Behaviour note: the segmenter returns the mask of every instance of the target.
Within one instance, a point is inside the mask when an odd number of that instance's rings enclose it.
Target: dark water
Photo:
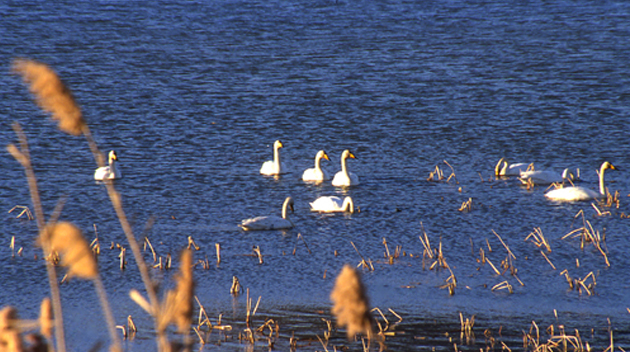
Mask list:
[[[584,186],[596,189],[598,165],[607,160],[624,170],[630,169],[630,3],[608,1],[512,2],[276,1],[150,2],[12,1],[0,3],[0,66],[1,143],[5,145],[17,141],[10,125],[18,120],[28,135],[45,210],[49,216],[61,195],[69,196],[61,218],[78,224],[91,242],[97,231],[104,248],[98,262],[119,325],[131,314],[141,329],[134,340],[124,342],[127,351],[154,349],[150,318],[127,297],[130,288],[143,289],[132,258],[126,271],[118,268],[118,251],[109,249],[110,242],[128,246],[104,188],[92,180],[94,162],[84,139],[65,135],[38,110],[19,78],[10,74],[10,62],[20,56],[51,64],[72,90],[101,149],[117,149],[124,178],[116,183],[137,236],[141,235],[149,218],[156,217],[148,235],[159,255],[176,254],[191,236],[200,247],[195,259],[208,259],[211,268],[196,267],[197,295],[215,323],[221,313],[223,322],[235,328],[225,336],[214,331],[200,350],[252,350],[237,337],[245,328],[245,294],[235,299],[228,293],[234,275],[260,304],[253,322],[257,326],[272,318],[281,326],[275,349],[288,351],[291,334],[299,338],[298,349],[319,350],[329,314],[329,294],[336,276],[345,262],[356,265],[362,260],[350,243],[374,263],[374,271],[362,269],[371,304],[381,309],[393,323],[389,307],[404,318],[386,342],[391,350],[430,348],[479,350],[489,345],[484,329],[513,349],[522,347],[522,335],[535,320],[543,330],[551,324],[564,324],[569,334],[576,328],[596,351],[608,348],[610,328],[617,346],[630,347],[630,290],[628,223],[630,183],[626,171],[606,173],[609,189],[620,192],[620,207],[604,208],[612,214],[599,218],[590,203],[558,204],[545,200],[543,186],[528,191],[514,180],[494,180],[492,169],[501,156],[515,162],[534,162],[537,169],[580,168]],[[48,286],[40,250],[35,246],[36,224],[6,212],[16,205],[31,205],[23,169],[5,152],[1,152],[0,199],[3,215],[0,251],[0,305],[14,304],[24,318],[35,318]],[[310,214],[308,203],[319,196],[343,193],[330,185],[305,185],[299,178],[321,148],[332,158],[323,164],[329,172],[337,172],[342,150],[351,149],[359,159],[349,161],[349,168],[360,176],[362,184],[347,191],[362,211],[348,216]],[[75,280],[61,287],[69,349],[83,350],[108,337],[92,284]],[[243,232],[235,226],[244,218],[280,212],[280,204],[290,194],[297,202],[291,231]],[[421,235],[424,228],[435,248],[441,242],[444,255],[458,281],[454,296],[440,288],[451,273],[423,268]],[[610,267],[591,243],[581,250],[579,240],[561,238],[582,224],[579,210],[603,236]],[[271,146],[277,138],[286,145],[281,152],[291,171],[277,180],[258,175],[261,163],[271,158]],[[498,276],[488,264],[479,264],[481,247],[497,268],[508,253],[492,230],[498,233],[517,258],[512,261],[523,287],[509,271]],[[553,269],[527,237],[538,226],[551,244]],[[570,290],[562,270],[575,279],[595,274],[594,296]],[[459,341],[459,314],[476,317],[474,343]],[[426,181],[437,164],[449,176],[452,164],[457,178],[447,183]],[[384,257],[383,237],[392,253],[397,245],[405,252],[390,265]],[[22,257],[11,258],[10,237],[25,251]],[[334,332],[329,347],[346,344],[343,332]],[[513,286],[514,294],[490,288],[506,280]],[[261,266],[252,254],[252,245],[260,246],[265,259]],[[154,271],[167,287],[173,272]],[[215,242],[222,245],[222,263],[216,267]],[[457,211],[471,197],[474,206],[470,212]],[[269,349],[263,339],[254,350]],[[360,351],[360,342],[349,347]]]

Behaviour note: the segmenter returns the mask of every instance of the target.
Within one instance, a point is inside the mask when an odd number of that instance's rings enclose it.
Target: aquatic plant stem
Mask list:
[[[25,134],[19,123],[15,122],[12,126],[19,139],[20,146],[20,150],[14,149],[13,151],[9,145],[9,150],[12,154],[24,168],[28,184],[36,220],[42,242],[48,237],[43,233],[46,229],[43,210],[34,171],[31,164],[30,155],[27,139]],[[56,346],[58,352],[65,352],[66,350],[64,329],[60,295],[58,284],[58,280],[54,266],[50,261],[45,260],[48,279],[51,292],[51,299],[53,308]],[[51,253],[47,253],[48,244],[42,243],[42,250],[45,258]]]
[[[115,320],[114,319],[104,286],[101,279],[100,275],[97,275],[93,281],[101,303],[102,309],[105,315],[106,320],[108,329],[112,342],[113,348],[110,348],[110,351],[122,352],[121,344],[116,328]]]

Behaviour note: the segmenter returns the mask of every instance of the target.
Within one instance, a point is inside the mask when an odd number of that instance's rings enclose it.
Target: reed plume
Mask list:
[[[25,82],[29,85],[29,89],[35,96],[36,103],[45,111],[52,114],[53,120],[58,120],[60,129],[65,132],[77,136],[82,134],[86,126],[80,108],[76,103],[70,91],[51,68],[44,64],[32,60],[24,59],[17,59],[13,61],[12,69],[14,73],[20,74]]]
[[[180,262],[180,269],[179,274],[174,278],[177,283],[175,290],[169,290],[163,303],[161,313],[158,319],[158,327],[159,331],[164,331],[168,325],[172,323],[176,325],[181,333],[187,333],[192,323],[194,288],[193,272],[192,274],[193,264],[192,252],[189,248],[182,251]]]
[[[78,228],[73,224],[66,222],[60,222],[49,226],[42,233],[42,239],[42,243],[49,245],[51,253],[55,252],[59,253],[61,260],[61,265],[67,267],[69,277],[75,276],[86,279],[95,279],[98,274],[97,264],[89,245]]]
[[[349,340],[359,333],[366,334],[370,339],[372,336],[372,319],[370,312],[368,300],[365,289],[361,281],[359,273],[353,268],[346,264],[336,279],[334,287],[330,297],[333,302],[332,312],[337,318],[337,322],[338,326],[347,328],[347,335]]]
[[[39,317],[40,333],[48,339],[52,339],[53,321],[53,312],[51,304],[51,300],[47,297],[42,300],[40,308],[40,315]]]
[[[18,318],[16,309],[10,306],[8,306],[0,310],[0,351],[13,352],[19,352],[24,351],[19,329],[17,328]]]

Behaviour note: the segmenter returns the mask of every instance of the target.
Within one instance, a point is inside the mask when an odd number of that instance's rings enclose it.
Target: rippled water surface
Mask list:
[[[219,316],[235,329],[224,335],[213,332],[200,350],[241,350],[249,346],[237,338],[245,330],[246,297],[228,294],[234,275],[260,304],[252,324],[258,327],[271,318],[281,326],[275,349],[289,350],[289,337],[297,336],[299,349],[319,350],[330,312],[329,293],[343,264],[359,265],[362,255],[375,270],[361,269],[372,306],[380,308],[391,322],[397,321],[388,308],[403,317],[385,342],[391,350],[430,348],[479,350],[489,345],[484,329],[513,349],[522,348],[522,335],[535,320],[543,330],[551,324],[564,324],[568,332],[578,331],[597,351],[607,348],[611,330],[617,347],[630,348],[629,196],[630,86],[630,3],[608,1],[510,2],[422,1],[218,1],[203,2],[11,1],[1,2],[0,78],[1,144],[17,142],[11,124],[19,121],[28,136],[45,211],[50,215],[60,196],[68,196],[61,218],[78,224],[90,242],[97,233],[103,247],[98,263],[119,325],[131,314],[140,330],[134,340],[124,342],[128,351],[155,349],[151,319],[127,297],[130,289],[143,287],[129,250],[128,269],[120,271],[116,243],[129,247],[102,184],[93,182],[94,161],[84,138],[65,136],[36,106],[19,77],[10,74],[10,62],[18,56],[49,63],[71,88],[102,151],[117,150],[124,179],[115,182],[136,235],[141,237],[149,220],[156,220],[146,233],[159,256],[176,255],[191,236],[200,248],[195,257],[210,262],[210,267],[195,266],[196,294],[215,323]],[[23,168],[6,152],[1,152],[0,199],[3,212],[0,257],[0,303],[15,305],[23,318],[36,318],[39,301],[49,292],[34,222],[7,212],[16,205],[31,205]],[[596,190],[598,166],[607,159],[622,170],[605,173],[610,192],[619,191],[619,207],[597,207],[611,214],[599,217],[590,202],[559,204],[544,199],[545,186],[529,190],[514,179],[494,179],[494,165],[503,156],[514,162],[533,162],[537,169],[580,168],[583,185]],[[61,286],[69,349],[83,350],[100,340],[108,341],[98,301],[91,284],[75,279]],[[322,163],[329,173],[338,172],[341,152],[348,148],[358,157],[348,167],[361,178],[361,184],[343,192],[327,183],[317,186],[299,180],[319,149],[325,149],[332,161]],[[278,213],[286,196],[295,198],[294,230],[245,232],[236,226],[243,218]],[[360,211],[348,216],[311,214],[308,203],[322,195],[351,195]],[[419,237],[425,231],[434,249],[440,246],[457,282],[454,296],[442,287],[451,274],[447,269],[431,270]],[[277,180],[259,175],[260,163],[271,158],[275,139],[285,143],[281,153],[290,171]],[[578,238],[561,238],[583,224],[583,218],[605,239],[603,247],[609,261],[590,243],[582,249]],[[594,295],[569,289],[563,269],[574,279],[594,275]],[[460,315],[475,316],[475,342],[459,341]],[[538,227],[552,246],[547,261],[533,242],[525,238]],[[347,343],[343,331],[334,333],[330,344],[360,350],[360,342]],[[456,175],[447,182],[426,180],[437,165],[448,178],[452,168]],[[507,246],[513,254],[516,277],[499,266],[508,256]],[[154,270],[154,275],[169,288],[173,271]],[[13,235],[24,255],[12,258],[9,244]],[[388,264],[384,239],[391,254],[399,247],[400,255]],[[265,260],[260,265],[251,247],[259,246]],[[221,244],[221,264],[216,266],[215,243]],[[505,280],[514,291],[491,289]],[[502,275],[481,260],[481,249]],[[263,338],[254,349],[269,349]],[[458,211],[470,199],[472,210]]]

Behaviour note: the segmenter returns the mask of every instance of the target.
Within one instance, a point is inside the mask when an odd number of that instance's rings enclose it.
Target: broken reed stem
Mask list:
[[[10,145],[8,148],[11,153],[24,168],[28,184],[36,220],[39,231],[42,235],[46,230],[43,210],[34,171],[31,164],[31,159],[26,136],[19,123],[15,122],[12,126],[19,140],[20,148]],[[46,267],[51,293],[54,318],[55,333],[55,337],[57,344],[57,351],[62,352],[66,351],[65,337],[60,295],[58,284],[58,278],[54,266],[50,261],[46,261]],[[46,258],[50,254],[44,249],[48,246],[42,245],[42,249]]]
[[[506,249],[510,255],[513,259],[516,259],[515,255],[513,254],[509,248],[498,234],[493,230],[492,231],[497,237]]]

